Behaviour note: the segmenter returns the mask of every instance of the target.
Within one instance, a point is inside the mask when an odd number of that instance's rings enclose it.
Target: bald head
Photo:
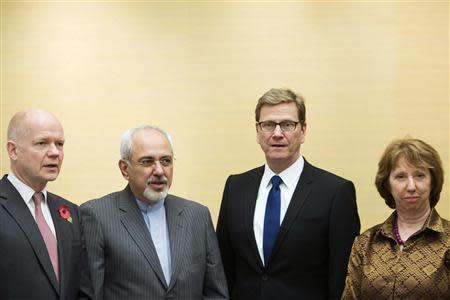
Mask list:
[[[51,113],[45,110],[41,109],[30,108],[17,112],[12,118],[9,123],[7,133],[7,140],[17,141],[16,142],[27,136],[31,131],[34,126],[47,122],[51,122],[57,125],[62,128],[61,124],[55,116]]]
[[[45,186],[47,182],[55,180],[59,173],[62,163],[64,155],[63,147],[64,143],[64,134],[62,125],[54,115],[47,111],[40,109],[26,109],[15,114],[9,123],[7,135],[7,149],[10,160],[10,167],[15,176],[24,183],[36,191],[41,191]]]

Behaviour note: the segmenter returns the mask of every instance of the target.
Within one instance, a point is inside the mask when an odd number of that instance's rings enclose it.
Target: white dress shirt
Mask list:
[[[274,175],[278,175],[282,179],[282,183],[280,185],[281,198],[280,211],[280,225],[281,225],[298,182],[304,166],[304,160],[301,154],[298,160],[285,170],[278,174],[274,173],[266,163],[264,173],[260,183],[255,208],[253,224],[255,237],[261,259],[264,264],[263,243],[264,221],[266,204],[269,192],[272,186],[271,179]]]
[[[165,199],[160,200],[153,204],[149,204],[136,199],[136,201],[143,215],[146,224],[149,231],[159,259],[167,285],[169,285],[172,271],[171,268],[171,258],[169,234],[166,219],[166,215],[164,203]]]
[[[53,221],[51,215],[47,200],[47,192],[45,188],[41,191],[35,191],[30,187],[28,186],[15,176],[12,171],[8,174],[7,178],[16,189],[19,193],[30,211],[35,220],[35,204],[33,198],[32,198],[35,192],[41,192],[43,195],[43,199],[41,203],[41,207],[43,216],[45,220],[49,226],[51,231],[56,239],[55,229]]]

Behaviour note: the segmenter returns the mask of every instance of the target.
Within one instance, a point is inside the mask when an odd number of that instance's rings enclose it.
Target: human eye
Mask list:
[[[294,129],[296,123],[292,121],[283,121],[280,123],[280,127],[284,130],[288,130],[289,131]]]
[[[59,141],[57,142],[56,143],[57,147],[62,148],[63,148],[64,144],[64,141]]]
[[[403,173],[398,173],[394,175],[394,178],[398,180],[402,180],[406,178],[406,175]]]
[[[140,160],[139,163],[140,164],[145,167],[146,167],[150,166],[154,164],[154,159],[150,158],[144,158]]]
[[[275,122],[271,121],[266,121],[261,123],[261,126],[264,130],[271,131],[275,128],[276,124]]]
[[[164,157],[160,159],[160,162],[162,166],[167,167],[171,165],[172,163],[172,158],[168,157]]]
[[[424,179],[426,176],[426,174],[422,172],[417,172],[415,176],[420,179]]]

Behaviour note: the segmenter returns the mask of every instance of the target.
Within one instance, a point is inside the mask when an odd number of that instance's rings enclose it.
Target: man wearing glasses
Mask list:
[[[85,236],[92,281],[94,287],[95,299],[228,299],[226,282],[217,242],[208,208],[197,203],[167,194],[172,183],[173,167],[173,149],[170,136],[160,128],[149,126],[142,126],[127,131],[122,138],[120,152],[119,168],[128,185],[124,190],[107,195],[99,199],[89,201],[81,206],[82,223]]]
[[[304,99],[289,89],[271,89],[260,98],[255,111],[257,140],[265,155],[266,161],[265,165],[238,175],[230,175],[225,185],[217,228],[218,239],[231,298],[232,299],[340,299],[345,280],[348,258],[354,237],[359,233],[360,225],[356,204],[355,189],[352,182],[315,167],[308,163],[300,153],[301,144],[305,141],[306,124]]]

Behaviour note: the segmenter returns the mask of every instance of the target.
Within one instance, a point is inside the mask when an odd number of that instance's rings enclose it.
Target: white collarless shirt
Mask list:
[[[55,238],[56,238],[55,229],[48,204],[47,197],[47,192],[45,188],[41,191],[35,191],[30,187],[28,186],[15,176],[12,171],[8,174],[7,178],[16,189],[29,209],[34,219],[35,219],[35,204],[33,198],[32,198],[35,192],[41,192],[43,195],[43,199],[41,203],[41,207],[43,216]]]
[[[256,201],[253,223],[254,233],[261,260],[264,264],[263,243],[264,221],[266,204],[269,192],[272,186],[271,179],[274,175],[278,175],[282,179],[282,183],[280,185],[281,198],[280,211],[280,225],[281,225],[300,177],[304,166],[304,160],[301,154],[298,160],[285,170],[278,174],[274,173],[266,163],[264,173],[261,180]]]
[[[171,259],[170,242],[168,228],[166,218],[165,199],[160,200],[155,203],[150,204],[142,201],[136,198],[136,201],[149,231],[159,259],[160,263],[167,285],[170,284],[172,272]]]

